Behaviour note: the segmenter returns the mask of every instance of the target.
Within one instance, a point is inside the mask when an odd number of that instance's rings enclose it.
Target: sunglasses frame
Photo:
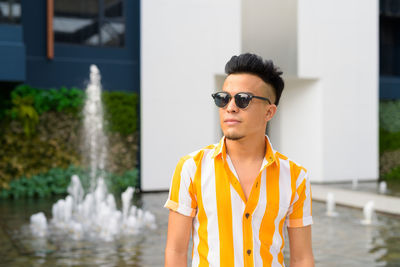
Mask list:
[[[226,106],[231,100],[233,98],[235,99],[235,105],[241,109],[244,109],[248,107],[253,98],[254,98],[267,101],[269,104],[273,104],[272,103],[269,98],[262,97],[260,96],[256,96],[251,93],[247,92],[239,92],[237,93],[233,96],[229,93],[224,91],[220,91],[220,92],[213,93],[211,96],[213,97],[215,103],[215,101],[215,100],[218,94],[223,93],[228,95],[229,99],[227,103],[223,106],[221,107],[216,104],[217,107],[222,108],[226,107]],[[237,103],[236,96],[239,94],[244,94],[248,96],[249,96],[250,99],[248,103],[245,107],[240,107]]]

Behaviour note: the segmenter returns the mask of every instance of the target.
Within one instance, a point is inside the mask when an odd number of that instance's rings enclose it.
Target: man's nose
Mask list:
[[[239,109],[236,105],[234,97],[232,97],[228,103],[227,106],[227,111],[230,112],[238,112],[239,110]]]

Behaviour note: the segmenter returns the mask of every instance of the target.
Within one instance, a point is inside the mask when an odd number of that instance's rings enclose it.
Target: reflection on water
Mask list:
[[[167,193],[151,193],[147,194],[135,195],[134,204],[153,213],[156,217],[157,229],[153,231],[144,231],[133,238],[122,238],[113,242],[104,242],[74,241],[69,239],[53,237],[49,239],[32,239],[28,227],[30,215],[39,211],[44,211],[49,216],[51,206],[57,199],[35,200],[14,200],[0,201],[0,266],[11,266],[99,266],[163,266],[164,260],[164,251],[167,229],[168,211],[162,207],[167,197]],[[314,257],[317,266],[400,266],[400,221],[399,217],[386,216],[378,214],[378,220],[375,224],[368,226],[360,225],[363,215],[361,210],[339,207],[335,210],[340,214],[336,217],[326,217],[325,212],[325,203],[314,202],[313,207],[314,224],[312,228]],[[288,250],[285,249],[285,262],[288,267]],[[288,248],[288,240],[286,244]]]
[[[378,213],[376,222],[370,225],[362,225],[363,215],[361,210],[338,206],[336,210],[338,213],[338,217],[328,217],[324,215],[325,209],[325,203],[320,203],[313,201],[313,207],[314,223],[312,232],[313,238],[313,248],[316,264],[316,266],[400,266],[400,256],[398,252],[400,245],[400,222],[399,217],[386,216]]]
[[[166,193],[159,194],[136,194],[133,203],[137,206],[151,211],[157,218],[157,230],[144,230],[133,238],[123,237],[113,242],[85,241],[76,241],[72,238],[65,238],[65,234],[61,236],[52,235],[48,238],[33,238],[29,228],[29,218],[31,214],[40,211],[44,211],[48,217],[51,212],[51,205],[57,199],[0,201],[0,265],[13,266],[80,266],[84,265],[103,266],[163,266],[163,253],[166,237],[168,211],[162,208],[163,203],[167,197]]]

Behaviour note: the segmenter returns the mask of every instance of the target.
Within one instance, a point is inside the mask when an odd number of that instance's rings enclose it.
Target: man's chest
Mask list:
[[[197,173],[194,183],[197,201],[202,203],[199,204],[209,215],[213,216],[218,214],[218,207],[222,212],[232,210],[242,212],[246,217],[246,213],[252,214],[256,212],[262,217],[267,210],[280,210],[285,213],[288,209],[295,196],[290,177],[278,166],[274,165],[264,169],[253,178],[250,178],[240,181],[236,172],[229,169],[228,170],[222,166],[212,166],[215,168],[202,168],[201,172]]]
[[[260,162],[256,164],[245,165],[241,164],[238,163],[234,164],[234,168],[233,172],[235,177],[239,182],[244,193],[246,200],[249,199],[252,189],[257,180],[257,179],[260,174],[260,170],[261,162]]]

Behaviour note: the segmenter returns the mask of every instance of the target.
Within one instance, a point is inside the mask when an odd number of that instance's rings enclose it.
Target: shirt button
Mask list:
[[[251,215],[248,213],[245,214],[246,218],[247,218]]]
[[[251,254],[251,250],[247,250],[247,254],[250,255]]]

